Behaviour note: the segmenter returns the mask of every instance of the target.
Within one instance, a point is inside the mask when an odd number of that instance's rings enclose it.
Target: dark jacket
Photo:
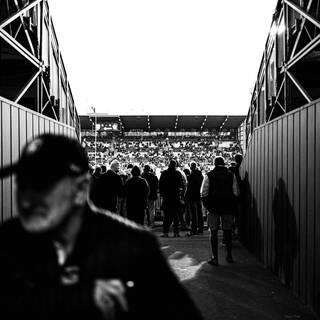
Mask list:
[[[186,193],[185,198],[186,200],[197,201],[195,200],[200,200],[200,193],[201,185],[203,180],[203,176],[200,170],[196,169],[194,170],[192,170],[190,175],[188,179],[188,184]]]
[[[112,170],[108,170],[105,174],[103,174],[97,178],[93,179],[91,188],[90,197],[95,206],[114,212],[118,211],[117,210],[117,197],[123,197],[123,183],[121,177]]]
[[[143,172],[142,177],[147,181],[150,188],[150,192],[148,198],[148,199],[152,200],[156,200],[157,198],[158,185],[159,183],[157,176],[149,172]]]
[[[127,207],[142,209],[140,208],[146,208],[149,191],[149,186],[146,180],[143,178],[139,176],[133,176],[133,177],[126,181],[124,187]]]
[[[176,169],[168,168],[167,170],[163,171],[160,177],[159,184],[159,190],[165,201],[174,202],[179,202],[180,199],[182,194],[182,190],[184,189],[182,174],[178,171]]]
[[[94,306],[92,295],[94,279],[118,278],[124,282],[133,281],[134,287],[128,289],[127,294],[130,312],[125,315],[118,315],[117,319],[135,319],[144,320],[151,319],[162,320],[168,318],[190,320],[197,320],[202,318],[189,296],[169,267],[156,239],[152,234],[125,219],[113,214],[106,212],[102,214],[93,207],[87,206],[81,231],[77,239],[74,251],[67,259],[63,266],[58,266],[56,253],[51,239],[47,235],[37,234],[30,234],[25,231],[17,218],[5,222],[0,228],[0,320],[30,319],[37,320],[66,319],[89,320],[102,319]],[[73,271],[71,279],[73,283],[67,284],[61,283],[67,274],[68,267]]]
[[[209,179],[209,193],[207,199],[207,204],[205,204],[208,210],[214,212],[222,214],[233,214],[236,209],[236,199],[233,193],[233,173],[225,167],[221,167],[217,166],[207,174]]]

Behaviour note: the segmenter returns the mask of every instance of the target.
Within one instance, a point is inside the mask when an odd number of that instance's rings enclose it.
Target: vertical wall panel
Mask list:
[[[19,122],[19,111],[17,107],[13,106],[11,108],[11,135],[12,141],[11,139],[12,158],[12,162],[16,162],[17,161],[19,157],[20,149]]]
[[[20,109],[19,112],[19,138],[20,152],[26,143],[27,135],[27,115],[25,110]]]
[[[272,122],[273,132],[272,155],[272,206],[274,207],[275,191],[276,185],[277,187],[278,171],[278,163],[277,165],[278,158],[277,154],[278,148],[278,121]],[[271,253],[271,258],[272,262],[271,266],[274,271],[276,258],[275,255],[275,229],[273,215],[274,217],[274,208],[272,209],[271,226],[271,249],[270,247]]]
[[[11,165],[11,109],[10,105],[6,103],[2,103],[2,133],[3,137],[2,144],[3,164],[4,166]],[[12,188],[11,177],[7,177],[9,178],[3,179],[3,212],[2,216],[4,220],[8,218],[11,217],[12,213]]]
[[[280,119],[276,121],[278,129],[277,136],[276,161],[277,167],[275,175],[274,187],[273,206],[273,219],[272,219],[274,227],[273,235],[274,239],[274,268],[279,275],[282,282],[284,278],[283,261],[284,251],[283,245],[284,241],[284,228],[283,203],[282,199],[284,186],[283,187],[284,182],[282,179],[282,170],[283,144],[283,121],[284,120]]]
[[[299,260],[301,250],[300,249],[300,144],[301,146],[300,139],[300,112],[296,112],[294,115],[294,131],[293,133],[294,137],[293,147],[294,151],[293,158],[293,166],[294,170],[293,189],[294,198],[293,205],[293,210],[295,215],[295,219],[297,224],[297,244],[296,242],[297,250],[297,254],[294,260],[294,266],[293,264],[294,269],[293,278],[294,283],[293,287],[295,292],[297,292],[299,296],[301,291],[300,286],[300,258]]]
[[[317,313],[320,314],[320,195],[320,136],[320,103],[317,103],[316,107],[315,124],[315,142],[316,146],[315,151],[315,161],[316,165],[315,184],[315,209],[316,207],[315,214],[315,290],[314,294],[315,300],[315,308]]]
[[[283,257],[284,261],[282,268],[282,278],[283,282],[287,284],[292,281],[292,273],[290,269],[290,251],[288,248],[289,244],[288,237],[288,227],[290,219],[288,212],[289,203],[288,202],[288,183],[287,179],[288,159],[288,124],[287,119],[285,116],[282,120],[282,147],[281,168],[281,172],[279,172],[279,178],[281,195],[282,209],[282,224],[281,228],[282,236],[282,244],[284,253]],[[283,181],[283,186],[281,185]]]
[[[285,284],[291,287],[296,295],[320,314],[320,100],[295,110],[264,125],[255,129],[247,149],[243,164],[247,172],[251,199],[257,199],[256,213],[253,209],[252,202],[246,209],[246,214],[254,221],[248,221],[247,226],[255,229],[245,243],[266,265],[270,266]],[[257,247],[251,243],[252,238],[262,242]],[[262,236],[259,240],[260,231]]]
[[[257,222],[258,224],[258,246],[260,254],[260,259],[263,259],[264,254],[263,235],[262,227],[263,217],[263,197],[262,188],[264,183],[263,178],[264,171],[263,162],[263,150],[264,152],[263,145],[263,131],[259,131],[259,142],[258,144],[259,150],[257,162],[258,164],[258,172],[259,180],[258,187],[259,201],[258,212],[257,212],[259,219]]]
[[[254,251],[256,254],[256,224],[255,226],[256,219],[256,215],[257,199],[256,201],[257,193],[256,191],[257,181],[256,162],[257,144],[258,143],[257,138],[257,131],[255,131],[253,136],[253,140],[254,144],[252,160],[252,170],[254,174],[251,178],[253,188],[252,189],[252,198],[251,209],[250,224],[250,228],[252,237],[251,237],[253,253]]]
[[[3,167],[3,163],[2,159],[3,155],[3,151],[2,142],[3,138],[2,127],[3,120],[2,119],[2,102],[0,99],[0,166]],[[4,180],[0,179],[0,216],[1,222],[3,219],[2,215],[4,211],[3,208],[3,181]]]
[[[45,119],[41,117],[39,117],[39,134],[43,134],[45,131]]]
[[[11,109],[11,142],[12,162],[15,163],[19,158],[20,151],[20,147],[19,120],[19,110],[16,106],[12,106]],[[15,190],[16,186],[14,177],[12,179],[12,210],[11,215],[14,216],[17,214],[17,208],[15,198]]]
[[[39,134],[39,116],[35,114],[33,114],[33,137],[37,137]]]
[[[273,126],[271,123],[269,126],[268,124],[269,142],[269,148],[268,152],[269,158],[269,162],[268,183],[268,203],[269,207],[267,215],[268,221],[268,265],[272,267],[272,250],[273,252],[272,245],[272,211],[273,189],[273,177],[272,175],[273,169]]]
[[[306,303],[306,259],[307,243],[306,239],[307,235],[306,222],[307,212],[307,113],[305,108],[301,112],[301,119],[300,128],[301,132],[300,141],[301,142],[300,149],[300,286],[301,290],[300,294],[303,302]]]
[[[27,143],[29,141],[33,138],[33,114],[28,112],[27,111],[26,118],[26,128],[27,130],[26,139]]]
[[[260,135],[260,154],[259,154],[261,166],[260,164],[260,170],[261,182],[259,186],[260,188],[260,207],[259,211],[260,215],[260,235],[261,233],[260,246],[261,250],[260,259],[264,260],[265,254],[264,248],[265,249],[264,243],[265,245],[264,238],[265,237],[264,230],[264,219],[265,207],[264,209],[265,201],[265,194],[264,190],[265,184],[265,161],[264,163],[265,157],[265,134],[265,130],[261,130]]]
[[[44,132],[50,132],[50,121],[46,119],[44,121]]]
[[[50,121],[50,131],[48,131],[52,134],[56,133],[55,132],[55,123],[52,121]]]
[[[70,133],[70,135],[76,137],[75,130],[61,123],[58,123],[46,117],[20,106],[0,97],[0,166],[11,165],[15,160],[19,158],[21,150],[25,145],[25,143],[31,139],[40,132],[48,132],[53,128],[60,132]],[[14,188],[15,190],[14,180],[11,176],[5,179],[0,179],[0,222],[1,222],[9,218],[17,212],[14,198]]]
[[[264,216],[263,223],[264,245],[264,259],[263,261],[267,262],[268,260],[268,219],[269,201],[268,203],[269,195],[268,176],[269,164],[268,157],[269,139],[268,126],[264,126],[263,129],[264,135],[263,139],[265,144],[263,150],[265,150],[264,155],[264,209],[263,214]]]
[[[294,194],[293,190],[294,182],[294,173],[295,175],[294,168],[294,115],[290,115],[288,118],[287,143],[288,148],[287,149],[287,194],[288,198],[287,209],[287,216],[292,222],[292,228],[288,226],[287,231],[287,236],[288,242],[290,241],[290,233],[293,231],[294,235],[291,239],[293,239],[292,250],[292,254],[290,264],[292,276],[291,274],[291,285],[293,288],[295,293],[297,294],[296,288],[293,287],[295,270],[294,265],[296,259],[295,259],[297,252],[297,247],[296,243],[297,235],[297,228],[296,217],[293,206],[294,200]],[[291,230],[293,228],[295,230]]]
[[[253,135],[253,143],[254,149],[253,147],[252,164],[252,168],[253,176],[251,177],[252,185],[252,202],[251,207],[250,224],[252,249],[255,254],[257,254],[256,247],[257,246],[256,239],[256,221],[257,195],[256,189],[257,183],[257,168],[256,164],[257,150],[257,146],[258,142],[257,137],[257,131],[255,131]]]
[[[314,257],[315,253],[314,251],[315,231],[314,229],[315,225],[314,208],[315,210],[314,204],[315,196],[314,192],[315,186],[315,139],[315,106],[311,106],[310,108],[306,109],[307,115],[307,124],[308,122],[307,131],[307,191],[306,230],[307,230],[306,259],[307,266],[306,270],[307,274],[307,279],[306,284],[307,288],[307,304],[313,304],[314,292]]]

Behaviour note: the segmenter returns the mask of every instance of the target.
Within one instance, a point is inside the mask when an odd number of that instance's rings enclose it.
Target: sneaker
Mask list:
[[[197,232],[191,231],[187,233],[187,234],[185,235],[189,237],[197,234]]]
[[[207,263],[214,266],[218,266],[218,259],[215,257],[213,257],[207,261]]]
[[[168,233],[162,233],[164,234],[160,235],[160,237],[164,238],[168,238],[169,237]]]

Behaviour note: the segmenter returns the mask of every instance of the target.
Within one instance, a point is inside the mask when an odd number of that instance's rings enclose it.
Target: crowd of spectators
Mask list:
[[[152,164],[156,171],[162,172],[167,165],[167,159],[173,158],[177,159],[181,168],[187,167],[191,161],[195,161],[203,171],[209,171],[212,167],[212,161],[215,156],[223,156],[228,164],[232,161],[234,154],[241,152],[239,145],[235,140],[222,141],[215,139],[204,137],[181,137],[151,138],[141,137],[137,138],[129,137],[114,138],[108,139],[106,138],[98,140],[95,148],[95,142],[93,137],[83,137],[83,144],[86,148],[89,156],[89,161],[92,166],[108,163],[112,160],[116,159],[121,163],[123,168],[127,168],[129,163],[137,165],[141,167],[147,163]]]

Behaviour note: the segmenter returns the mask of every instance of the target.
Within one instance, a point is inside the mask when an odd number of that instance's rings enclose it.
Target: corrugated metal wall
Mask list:
[[[241,237],[244,244],[278,275],[282,281],[291,287],[296,295],[305,303],[311,306],[320,314],[320,99],[310,104],[285,115],[280,118],[255,129],[241,168],[244,180],[243,187],[245,196],[243,200],[244,209],[241,216]]]
[[[75,129],[52,119],[32,111],[28,109],[13,103],[5,98],[0,97],[0,167],[8,165],[14,162],[19,158],[20,152],[26,142],[40,134],[46,132],[60,134],[64,134],[69,136],[76,137]],[[15,181],[13,177],[4,179],[0,179],[0,222],[16,214],[16,210],[14,196]]]

